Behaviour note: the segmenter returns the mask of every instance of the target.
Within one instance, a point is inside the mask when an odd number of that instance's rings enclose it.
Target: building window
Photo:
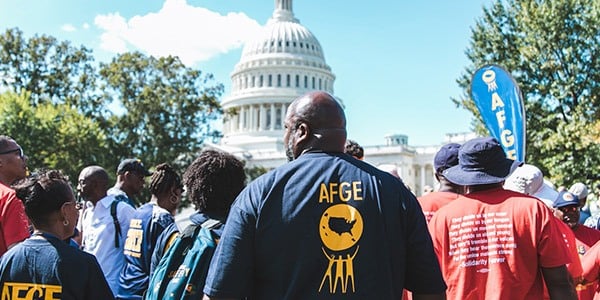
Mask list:
[[[296,75],[296,86],[297,88],[300,87],[300,82],[299,84],[300,78],[299,80],[299,75]]]
[[[316,87],[315,81],[315,77],[312,77],[312,89],[315,89]]]
[[[287,74],[286,77],[286,86],[289,87],[290,87],[291,83],[290,74]]]
[[[266,126],[268,130],[271,126],[271,108],[269,107],[267,107],[266,112]]]
[[[281,87],[281,74],[278,74],[277,77],[277,87]]]
[[[255,79],[256,81],[255,76],[252,76],[251,86],[249,86],[253,88],[255,85]]]
[[[304,88],[308,88],[308,78],[305,74],[304,79]]]
[[[282,125],[281,114],[282,111],[281,107],[280,107],[276,108],[276,110],[275,125],[275,129],[282,129]]]
[[[259,82],[258,87],[263,87],[263,76],[262,74],[259,78]]]
[[[268,75],[268,87],[271,87],[272,85],[272,75]]]
[[[319,78],[318,83],[319,90],[322,90],[322,80],[323,79]]]

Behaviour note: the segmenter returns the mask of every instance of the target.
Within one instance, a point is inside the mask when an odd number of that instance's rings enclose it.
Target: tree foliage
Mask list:
[[[527,134],[526,161],[539,167],[558,185],[569,185],[575,181],[582,181],[591,184],[600,179],[600,145],[598,141],[598,121],[600,114],[600,2],[580,0],[558,0],[550,1],[528,0],[496,0],[490,7],[484,8],[482,17],[476,22],[466,54],[471,63],[457,81],[464,93],[460,98],[452,101],[472,112],[475,117],[474,126],[481,133],[487,132],[470,94],[471,77],[478,68],[486,64],[498,64],[510,71],[519,85],[525,100]]]
[[[93,66],[94,59],[90,50],[82,46],[78,48],[74,47],[67,41],[58,41],[53,37],[45,35],[35,36],[27,40],[23,37],[23,33],[17,29],[8,29],[0,38],[0,74],[1,84],[18,94],[26,91],[30,93],[30,100],[33,106],[44,103],[65,104],[72,108],[76,108],[88,116],[101,114],[105,108],[96,90],[96,72]]]
[[[198,152],[204,139],[214,133],[210,127],[210,121],[216,119],[222,112],[217,98],[223,93],[223,86],[212,82],[214,76],[185,67],[177,57],[148,57],[138,52],[120,54],[108,64],[101,64],[100,75],[102,82],[103,97],[108,101],[114,101],[121,109],[111,120],[113,127],[111,135],[115,142],[123,147],[121,152],[141,158],[147,165],[173,161],[180,155],[189,152]]]
[[[41,168],[51,168],[60,169],[72,179],[77,179],[79,171],[85,166],[93,164],[104,165],[110,161],[109,150],[106,143],[106,134],[91,118],[83,116],[80,112],[64,104],[41,103],[36,106],[32,105],[30,96],[28,92],[24,92],[18,95],[13,92],[6,92],[0,95],[0,132],[13,138],[20,144],[28,157],[28,166],[31,171]]]

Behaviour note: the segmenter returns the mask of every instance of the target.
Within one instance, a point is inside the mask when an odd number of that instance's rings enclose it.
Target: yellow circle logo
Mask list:
[[[363,230],[363,220],[358,210],[351,206],[346,204],[338,204],[328,208],[323,214],[320,220],[319,229],[320,236],[323,243],[326,247],[333,251],[339,251],[347,249],[355,245],[361,237]]]

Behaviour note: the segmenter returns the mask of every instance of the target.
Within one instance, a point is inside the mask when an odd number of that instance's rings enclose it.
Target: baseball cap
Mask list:
[[[579,206],[579,200],[577,196],[572,193],[568,191],[561,191],[558,195],[558,196],[554,202],[553,205],[554,208],[558,208],[572,205]]]
[[[120,163],[117,168],[117,174],[122,174],[128,171],[133,172],[137,172],[144,175],[145,176],[150,176],[153,174],[147,170],[139,159],[132,158],[130,159],[126,159],[120,162]]]
[[[523,193],[529,195],[533,195],[539,191],[542,187],[544,182],[542,173],[540,169],[535,166],[528,164],[524,164],[516,169],[511,175],[507,177],[504,184],[504,188],[507,189]]]
[[[445,170],[458,164],[458,155],[460,144],[454,143],[450,143],[442,146],[436,154],[434,158],[434,168],[436,173],[440,173]]]
[[[502,147],[496,139],[492,137],[480,137],[465,142],[460,148],[458,154],[459,160],[459,164],[443,171],[442,175],[447,178],[450,182],[460,185],[479,185],[499,183],[505,180],[522,162],[507,158],[505,153]]]
[[[588,191],[587,187],[584,183],[578,182],[574,184],[569,188],[569,192],[573,193],[575,195],[580,199],[584,198],[588,196]]]

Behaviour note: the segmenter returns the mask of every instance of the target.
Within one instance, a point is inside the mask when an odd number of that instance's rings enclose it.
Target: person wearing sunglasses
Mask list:
[[[0,285],[3,295],[8,295],[12,299],[25,299],[35,295],[35,299],[115,299],[95,257],[65,242],[73,234],[79,215],[78,204],[75,200],[74,194],[67,178],[58,170],[44,170],[17,182],[14,186],[17,196],[23,200],[26,214],[30,219],[34,229],[32,236],[6,252],[0,261]]]
[[[0,256],[13,246],[30,236],[29,223],[25,214],[24,207],[22,201],[17,198],[14,190],[9,186],[14,182],[25,177],[27,172],[26,163],[26,157],[23,153],[22,149],[15,140],[8,136],[0,135]]]

